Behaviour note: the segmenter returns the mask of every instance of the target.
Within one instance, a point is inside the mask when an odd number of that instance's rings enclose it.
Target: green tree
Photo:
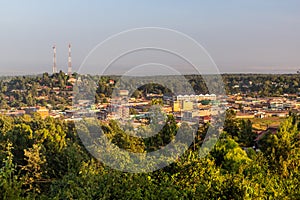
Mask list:
[[[21,186],[22,188],[22,183],[19,177],[18,172],[16,166],[13,162],[13,155],[12,150],[13,148],[12,143],[8,142],[6,146],[6,152],[5,150],[6,157],[2,162],[2,166],[0,169],[0,198],[3,199],[18,199],[21,197],[22,193]]]
[[[240,126],[239,137],[239,143],[241,143],[241,145],[247,147],[251,147],[255,144],[254,139],[255,139],[257,135],[252,131],[252,123],[249,119],[247,120],[242,120],[239,126]]]

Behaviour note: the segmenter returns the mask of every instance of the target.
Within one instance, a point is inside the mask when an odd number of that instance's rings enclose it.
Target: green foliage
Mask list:
[[[19,199],[22,193],[21,187],[22,183],[18,175],[18,172],[16,167],[14,163],[13,162],[12,143],[8,142],[6,146],[6,149],[4,153],[6,154],[6,158],[2,161],[2,166],[0,169],[0,199]]]
[[[245,151],[239,146],[239,144],[232,139],[228,138],[224,139],[222,139],[217,142],[214,149],[211,153],[211,154],[215,160],[216,164],[229,171],[234,172],[238,172],[241,165],[249,163],[251,160],[247,155]]]
[[[262,143],[261,148],[264,153],[269,161],[270,165],[274,170],[279,171],[281,175],[288,176],[291,174],[299,172],[300,162],[300,148],[299,133],[297,121],[295,116],[291,116],[281,124],[280,128],[276,134],[267,134],[263,139]]]
[[[298,199],[300,194],[300,185],[299,116],[293,115],[285,120],[276,134],[268,134],[259,142],[261,152],[256,152],[250,148],[252,133],[251,122],[234,120],[233,113],[229,113],[227,120],[227,131],[223,133],[211,152],[204,158],[199,158],[199,150],[207,129],[209,125],[199,128],[196,134],[195,144],[196,148],[191,147],[172,164],[155,172],[134,174],[116,171],[95,160],[86,150],[78,136],[73,123],[65,123],[58,119],[47,118],[43,120],[38,116],[8,117],[0,116],[0,199],[282,199]],[[82,129],[96,130],[100,125],[106,137],[117,146],[130,152],[142,152],[153,151],[170,142],[180,127],[184,133],[191,134],[192,127],[183,123],[179,128],[173,116],[167,116],[167,121],[158,134],[153,137],[143,139],[131,136],[134,132],[130,125],[122,126],[115,120],[105,124],[95,120],[87,120]],[[109,149],[109,155],[127,161],[131,159],[127,154],[117,155],[114,149]],[[235,126],[236,133],[233,135],[229,125]],[[92,131],[85,139],[91,139],[90,136],[97,137]],[[154,127],[150,126],[143,131],[148,131]]]
[[[253,131],[252,128],[252,124],[250,120],[249,119],[247,120],[241,120],[240,124],[239,139],[239,143],[241,143],[241,145],[247,147],[251,147],[255,144],[254,141],[257,136]]]
[[[254,139],[258,136],[253,132],[252,128],[252,124],[250,120],[239,120],[235,118],[235,112],[232,110],[227,110],[226,114],[226,118],[224,124],[224,131],[231,137],[241,145],[241,146],[246,147],[252,147],[254,144]]]
[[[25,160],[27,164],[23,166],[21,170],[25,172],[25,176],[23,177],[22,177],[24,186],[27,188],[26,191],[31,191],[34,193],[40,193],[41,191],[39,187],[38,182],[42,180],[43,171],[45,171],[45,167],[43,166],[46,162],[46,158],[40,153],[41,149],[41,147],[35,144],[34,144],[32,148],[26,149],[24,150]]]

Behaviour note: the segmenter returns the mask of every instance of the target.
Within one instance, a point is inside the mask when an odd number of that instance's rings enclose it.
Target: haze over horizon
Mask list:
[[[296,0],[268,0],[264,1],[254,0],[248,0],[244,1],[232,0],[222,2],[214,0],[210,1],[192,1],[186,2],[177,0],[157,1],[137,1],[131,0],[119,2],[115,1],[100,2],[95,0],[87,2],[77,0],[73,1],[42,1],[32,0],[28,1],[3,1],[0,5],[0,23],[1,27],[0,38],[0,65],[1,75],[36,74],[52,71],[52,47],[55,43],[57,47],[57,64],[58,70],[67,71],[67,44],[72,43],[72,57],[73,71],[77,71],[83,60],[96,45],[112,35],[122,31],[138,27],[161,27],[173,29],[188,35],[205,47],[217,65],[221,73],[295,73],[300,67],[300,24],[300,2]],[[131,66],[131,62],[119,64],[121,70]],[[177,67],[183,67],[177,64]]]

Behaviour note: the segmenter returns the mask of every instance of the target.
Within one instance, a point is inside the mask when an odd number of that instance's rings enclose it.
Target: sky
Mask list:
[[[66,0],[62,1],[56,0],[46,1],[34,0],[20,1],[13,0],[7,1],[1,0],[0,5],[0,65],[1,75],[34,74],[52,71],[52,47],[55,43],[57,47],[57,66],[59,70],[67,71],[67,64],[68,44],[72,43],[72,62],[74,71],[78,70],[84,59],[95,46],[110,36],[129,29],[141,27],[162,27],[176,30],[190,36],[203,46],[210,55],[222,73],[295,73],[300,67],[300,1],[296,0],[216,0],[192,0],[188,1],[170,0],[109,0],[105,1],[95,0],[84,1],[76,0]],[[131,64],[129,59],[126,65]]]

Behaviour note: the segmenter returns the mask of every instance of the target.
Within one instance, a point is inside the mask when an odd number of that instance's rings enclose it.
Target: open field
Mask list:
[[[275,117],[269,117],[267,118],[257,118],[251,119],[251,121],[253,125],[253,129],[258,130],[263,130],[267,129],[268,126],[279,126],[282,121],[284,121],[285,118]]]

